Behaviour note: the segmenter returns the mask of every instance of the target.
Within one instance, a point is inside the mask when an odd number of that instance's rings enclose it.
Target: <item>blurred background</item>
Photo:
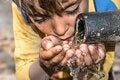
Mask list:
[[[15,80],[15,74],[14,76],[15,71],[14,60],[13,56],[14,57],[13,53],[14,51],[14,40],[12,28],[12,19],[11,4],[11,0],[0,0],[0,80]],[[120,53],[119,55],[120,49],[120,43],[117,43],[116,51],[116,55],[113,67],[113,71],[115,79],[116,80],[120,80]]]
[[[11,5],[11,0],[0,0],[0,80],[15,80],[14,73],[15,73],[14,62],[13,58],[14,46],[14,41],[12,27],[12,20]]]

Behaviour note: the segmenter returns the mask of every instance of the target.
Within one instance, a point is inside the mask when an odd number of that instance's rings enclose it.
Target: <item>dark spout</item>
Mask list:
[[[75,43],[79,44],[82,43],[90,43],[105,42],[113,42],[120,41],[120,11],[109,11],[107,12],[97,12],[85,13],[79,14],[76,20],[76,25],[75,23],[76,28],[75,39]]]

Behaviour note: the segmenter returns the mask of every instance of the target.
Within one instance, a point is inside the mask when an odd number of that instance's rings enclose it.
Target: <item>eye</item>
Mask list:
[[[34,21],[40,24],[40,23],[45,22],[48,18],[36,17],[38,18],[34,18]]]
[[[79,4],[76,8],[70,9],[65,11],[66,14],[74,14],[78,12],[79,10]]]

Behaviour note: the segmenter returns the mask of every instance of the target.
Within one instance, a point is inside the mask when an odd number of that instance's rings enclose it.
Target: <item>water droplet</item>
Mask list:
[[[101,28],[101,30],[104,30],[104,28]]]
[[[85,16],[86,20],[88,17],[89,16]]]
[[[100,33],[95,34],[98,36],[100,36]]]

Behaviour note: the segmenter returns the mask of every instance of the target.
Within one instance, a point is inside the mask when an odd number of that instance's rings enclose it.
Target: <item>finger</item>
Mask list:
[[[82,67],[85,66],[86,63],[85,62],[78,59],[75,61],[77,61],[77,65]]]
[[[47,67],[49,68],[54,67],[60,63],[58,62],[61,62],[65,55],[64,52],[60,52],[60,53],[51,59],[49,60],[44,60],[40,58],[40,60],[42,63],[43,64]]]
[[[70,46],[68,44],[64,44],[63,47],[63,49],[65,52],[70,49]]]
[[[62,66],[66,65],[68,60],[73,56],[75,52],[74,49],[69,49],[66,53],[64,58],[61,62],[60,65]]]
[[[79,47],[79,48],[82,52],[82,55],[86,56],[86,53],[89,53],[88,46],[87,44],[81,44]]]
[[[84,57],[84,61],[85,65],[91,65],[93,62],[89,51],[88,44],[81,44],[80,47],[79,47],[82,52],[82,54]]]
[[[79,66],[83,66],[84,64],[83,65],[84,61],[84,57],[82,55],[82,51],[78,49],[77,48],[75,55],[77,58],[78,67]]]
[[[68,60],[69,58],[70,60],[71,56],[72,58],[75,53],[75,49],[70,49],[66,52],[66,56]]]
[[[48,50],[42,51],[40,55],[41,58],[47,60],[48,60],[54,57],[59,54],[62,50],[62,46],[58,45],[59,46],[56,46]]]
[[[105,55],[105,50],[102,48],[104,47],[98,46],[98,54],[100,59],[98,60],[100,60],[104,59]]]
[[[68,41],[63,41],[62,44],[65,45],[63,44],[68,44]]]
[[[83,55],[84,55],[84,61],[86,65],[90,65],[93,64],[94,58],[95,57],[96,59],[96,55],[98,58],[98,54],[97,56],[96,53],[97,55],[96,48],[95,46],[97,46],[93,44],[87,45],[89,44],[82,44],[80,47],[81,50]]]
[[[62,40],[55,36],[50,36],[50,39],[54,45],[61,45],[62,44]]]
[[[81,58],[82,54],[82,51],[78,49],[76,49],[75,56],[77,56],[77,58]]]
[[[43,38],[41,42],[41,46],[45,49],[47,49],[47,50],[54,46],[61,44],[62,42],[60,39],[54,36],[48,36],[44,38]]]
[[[58,65],[63,59],[65,56],[65,52],[61,51],[63,52],[61,52],[53,58],[50,60],[50,64],[54,66]]]
[[[98,49],[98,54],[99,54],[97,59],[95,59],[95,63],[96,63],[100,62],[103,58],[104,59],[105,56],[104,53],[102,49]]]
[[[95,62],[98,58],[99,57],[98,50],[96,46],[97,45],[89,45],[88,48],[89,48],[89,52],[93,61]]]
[[[98,44],[98,52],[100,57],[103,58],[104,58],[106,50],[104,45],[102,44]]]
[[[83,62],[84,60],[84,56],[82,55],[82,51],[78,50],[76,50],[76,55],[78,59],[78,60]]]
[[[52,41],[46,39],[42,41],[41,46],[44,50],[47,50],[53,47],[54,45],[52,42]]]
[[[93,44],[89,45],[88,47],[91,54],[91,56],[97,56],[98,54],[98,46]]]
[[[84,59],[85,65],[91,65],[93,62],[92,58],[90,54],[91,53],[86,53],[85,52],[86,56],[84,56]]]
[[[97,47],[102,47],[105,51],[105,45],[101,43],[96,44],[99,46]]]

